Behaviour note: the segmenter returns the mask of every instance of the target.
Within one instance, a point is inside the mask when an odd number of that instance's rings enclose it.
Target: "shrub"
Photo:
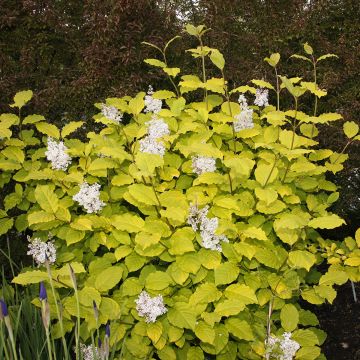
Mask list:
[[[100,112],[93,119],[103,127],[98,133],[88,132],[86,142],[70,137],[83,122],[71,122],[60,130],[38,114],[21,118],[21,108],[32,98],[31,90],[16,94],[13,106],[19,114],[2,114],[0,119],[2,186],[8,185],[14,190],[6,195],[0,221],[0,233],[4,234],[14,226],[20,232],[32,230],[31,252],[39,269],[28,268],[13,279],[14,284],[26,285],[47,282],[53,338],[61,337],[58,300],[64,332],[75,330],[75,316],[82,322],[76,328],[83,342],[89,342],[93,333],[104,337],[106,323],[110,322],[110,347],[125,359],[201,359],[208,358],[227,359],[270,359],[288,350],[287,358],[322,359],[320,347],[326,336],[318,327],[317,316],[300,306],[306,301],[312,304],[332,303],[336,295],[335,286],[350,280],[359,281],[360,233],[339,243],[321,237],[318,230],[338,228],[345,222],[328,208],[339,198],[336,186],[326,179],[326,172],[339,172],[348,155],[317,147],[318,126],[342,119],[337,113],[307,114],[299,110],[304,93],[311,93],[316,102],[326,94],[315,82],[304,82],[299,78],[277,77],[278,53],[265,59],[276,72],[275,85],[260,79],[230,91],[223,73],[225,62],[220,52],[203,44],[206,27],[187,25],[186,31],[199,40],[199,47],[188,50],[193,57],[200,60],[202,75],[183,75],[178,79],[181,69],[168,65],[166,52],[173,39],[160,51],[162,59],[145,59],[147,63],[162,69],[169,77],[173,90],[141,92],[134,97],[110,98],[96,105]],[[357,124],[347,121],[343,126],[350,143],[359,139]],[[296,55],[317,63],[332,55],[327,54],[316,59],[310,46],[305,44],[305,55]],[[210,60],[223,76],[207,79],[205,63]],[[281,108],[283,96],[293,100],[294,108]],[[268,91],[277,105],[268,105]],[[255,97],[255,105],[247,104]]]

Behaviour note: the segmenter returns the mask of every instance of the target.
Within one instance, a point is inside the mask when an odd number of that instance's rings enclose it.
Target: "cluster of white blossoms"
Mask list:
[[[28,236],[27,238],[29,242],[28,246],[29,252],[28,250],[27,255],[31,255],[38,266],[45,264],[46,259],[50,265],[51,264],[55,263],[56,259],[56,249],[53,241],[44,242],[37,238],[32,239]]]
[[[270,359],[283,360],[292,360],[300,347],[299,343],[291,339],[291,332],[285,332],[281,338],[270,336],[266,342],[266,353]]]
[[[159,155],[163,157],[165,153],[165,148],[162,142],[158,142],[159,138],[170,134],[169,128],[166,122],[162,119],[153,116],[151,120],[145,124],[148,126],[147,132],[147,136],[139,141],[140,145],[140,151],[146,153],[155,154]]]
[[[216,170],[216,161],[214,158],[202,156],[193,156],[192,159],[192,166],[193,172],[197,174],[198,175],[200,175],[207,172],[215,172]]]
[[[261,89],[256,89],[256,97],[254,101],[254,104],[260,107],[269,105],[268,100],[268,93],[269,93],[268,89],[260,88]]]
[[[202,239],[202,246],[207,249],[215,250],[220,252],[222,251],[221,242],[229,242],[225,235],[216,235],[215,233],[218,227],[218,221],[219,221],[217,217],[209,218],[207,217],[209,206],[205,206],[204,208],[200,209],[195,205],[191,205],[187,222],[191,225],[194,231],[200,230],[200,234]]]
[[[47,142],[47,150],[45,153],[47,160],[51,162],[52,164],[52,168],[56,170],[63,170],[65,171],[67,169],[71,162],[71,158],[67,153],[68,148],[64,145],[63,141],[58,142],[54,140],[50,137],[48,137]]]
[[[82,359],[85,360],[100,360],[104,358],[101,354],[98,348],[96,347],[92,348],[94,347],[91,345],[80,344],[80,350],[82,355]]]
[[[152,86],[149,86],[147,94],[145,97],[144,101],[145,103],[145,107],[144,112],[146,113],[151,112],[155,114],[159,113],[161,111],[162,107],[162,100],[153,98],[153,96],[152,96],[154,92]]]
[[[95,213],[101,210],[105,205],[105,203],[99,199],[100,193],[100,184],[94,183],[93,185],[89,185],[86,181],[80,185],[80,189],[78,193],[73,196],[73,200],[78,202],[82,206],[84,207],[87,213]]]
[[[240,113],[234,116],[235,120],[236,120],[233,125],[236,132],[238,132],[245,129],[251,129],[254,127],[253,118],[253,109],[249,109],[247,101],[246,98],[242,93],[239,97],[238,101],[240,105],[240,109],[241,109]]]
[[[164,304],[162,295],[159,295],[152,298],[146,291],[142,291],[136,300],[135,299],[136,305],[136,309],[140,317],[145,317],[145,321],[148,323],[152,323],[156,321],[157,317],[162,315],[166,313],[167,309]]]
[[[102,104],[101,107],[101,112],[103,116],[117,124],[119,124],[121,123],[123,119],[123,115],[116,107],[112,106],[108,106],[104,104]]]

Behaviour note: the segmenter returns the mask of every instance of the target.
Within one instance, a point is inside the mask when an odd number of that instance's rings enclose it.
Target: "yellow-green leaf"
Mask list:
[[[72,133],[83,125],[85,123],[82,121],[78,121],[76,122],[74,121],[67,124],[62,128],[61,133],[61,137],[64,138]]]
[[[22,91],[17,93],[14,97],[14,103],[9,106],[14,107],[22,108],[26,103],[30,101],[33,96],[33,92],[30,90],[25,90],[27,91]]]
[[[323,216],[315,218],[309,221],[308,226],[313,228],[317,228],[324,229],[324,228],[328,229],[332,229],[340,226],[346,223],[345,222],[345,221],[338,216],[334,214],[331,215]]]
[[[47,122],[40,122],[36,124],[36,127],[38,131],[46,135],[54,138],[59,139],[60,135],[60,133],[58,129],[55,125],[46,123]]]
[[[343,130],[345,134],[348,138],[352,138],[358,134],[359,130],[359,125],[352,121],[348,121],[343,124]]]
[[[55,193],[54,192],[53,188],[47,185],[38,185],[35,190],[34,194],[37,202],[43,210],[44,210],[49,213],[56,213],[56,212],[58,208],[58,199]]]
[[[295,306],[292,304],[285,304],[282,308],[280,314],[281,324],[284,330],[290,332],[296,329],[297,326],[299,321],[299,313]]]
[[[117,266],[113,266],[111,267],[106,269],[102,271],[96,276],[95,283],[95,287],[98,291],[103,292],[105,292],[111,289],[117,285],[121,279],[123,273],[123,269],[121,267]]]

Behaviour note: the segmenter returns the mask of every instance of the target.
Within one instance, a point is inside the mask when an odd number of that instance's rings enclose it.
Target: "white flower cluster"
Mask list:
[[[216,161],[214,158],[202,156],[193,156],[192,159],[192,166],[193,172],[197,174],[198,175],[200,175],[207,172],[215,172],[216,170]]]
[[[300,345],[295,341],[291,339],[291,332],[285,332],[281,338],[270,336],[267,341],[265,345],[266,345],[266,352],[270,359],[283,360],[292,360],[300,347]]]
[[[87,213],[95,213],[101,210],[105,203],[99,199],[100,193],[100,185],[96,183],[89,185],[86,181],[80,185],[80,189],[78,193],[73,196],[73,200],[77,201],[80,205],[84,207]]]
[[[196,205],[191,205],[188,218],[188,224],[192,226],[193,230],[196,231],[200,230],[202,241],[202,246],[205,248],[222,252],[221,242],[229,242],[225,235],[216,235],[215,233],[218,227],[218,218],[216,217],[211,218],[211,219],[207,217],[209,207],[207,206],[200,210]]]
[[[233,125],[234,125],[234,129],[237,133],[238,132],[245,129],[250,129],[254,127],[253,120],[253,109],[248,108],[248,105],[246,97],[242,94],[239,97],[238,101],[240,105],[241,112],[238,114],[234,116],[235,120],[236,120]]]
[[[103,358],[100,353],[99,349],[96,347],[92,348],[94,347],[91,345],[80,344],[80,350],[82,354],[82,359],[85,360],[99,360]]]
[[[51,264],[55,263],[56,259],[56,249],[53,241],[44,242],[37,238],[32,239],[28,236],[27,238],[29,242],[28,246],[29,252],[28,250],[27,255],[31,255],[38,266],[45,264],[46,259],[50,264]]]
[[[171,134],[167,123],[153,115],[153,118],[145,124],[148,126],[147,132],[147,136],[140,140],[140,151],[146,153],[155,154],[159,155],[163,157],[165,153],[165,148],[162,142],[159,142],[158,139],[162,137]]]
[[[56,141],[52,139],[54,138],[48,137],[47,144],[47,150],[45,153],[47,160],[51,162],[52,164],[52,168],[56,170],[63,170],[65,171],[71,162],[71,157],[65,151],[69,149],[64,145],[63,141],[56,142]]]
[[[151,112],[155,114],[159,113],[161,111],[162,107],[162,100],[153,98],[152,95],[154,92],[152,86],[149,86],[147,94],[145,97],[144,101],[145,103],[145,107],[144,112],[146,113]]]
[[[104,104],[102,104],[101,108],[101,112],[103,116],[107,118],[117,124],[119,124],[122,122],[123,116],[123,115],[116,107],[112,106],[108,106]]]
[[[140,317],[145,317],[145,321],[148,323],[155,322],[157,317],[162,315],[166,313],[167,311],[163,301],[163,297],[161,295],[151,298],[149,294],[145,291],[142,291],[136,301],[135,299],[136,305],[136,309]]]
[[[268,100],[268,93],[269,93],[268,89],[260,88],[261,89],[256,89],[256,97],[254,101],[254,104],[260,107],[269,105]]]

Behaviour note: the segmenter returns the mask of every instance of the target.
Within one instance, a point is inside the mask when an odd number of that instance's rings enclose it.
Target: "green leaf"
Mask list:
[[[346,272],[337,270],[332,270],[330,269],[326,274],[322,275],[319,281],[319,285],[332,285],[334,284],[341,285],[347,282],[348,280],[348,276]]]
[[[148,275],[146,279],[145,284],[146,289],[156,291],[164,290],[165,289],[169,286],[172,281],[170,277],[166,272],[160,271],[155,271]]]
[[[216,287],[213,283],[204,283],[197,287],[194,293],[190,296],[189,303],[194,305],[202,303],[208,304],[208,303],[216,301],[220,298],[222,294]]]
[[[280,59],[280,54],[278,53],[274,53],[272,54],[271,54],[270,58],[266,57],[264,60],[271,66],[275,68],[278,63]]]
[[[115,215],[111,218],[111,222],[114,227],[118,230],[127,231],[131,233],[135,233],[139,232],[143,229],[144,225],[144,220],[139,217],[140,216],[129,214],[124,214],[120,215]]]
[[[76,122],[74,121],[67,124],[62,128],[61,133],[61,137],[64,138],[72,133],[82,126],[85,123],[82,121],[78,121]]]
[[[14,222],[14,219],[12,218],[4,218],[0,219],[0,235],[6,234],[12,227]]]
[[[38,185],[35,190],[34,194],[37,202],[43,210],[44,210],[49,213],[55,213],[58,209],[58,199],[55,193],[53,188],[47,185]]]
[[[95,288],[86,286],[85,287],[78,291],[79,298],[79,302],[83,305],[88,307],[92,307],[93,305],[93,301],[95,301],[98,307],[101,302],[101,296],[99,292]]]
[[[138,201],[144,204],[149,205],[158,205],[158,203],[154,190],[151,186],[147,186],[143,184],[133,184],[128,187],[128,190],[131,196],[135,198]]]
[[[302,87],[308,90],[319,98],[320,98],[327,95],[327,92],[324,90],[320,89],[316,83],[312,82],[306,82],[302,81],[301,84]]]
[[[230,318],[225,321],[225,325],[228,331],[237,338],[243,340],[250,341],[254,340],[254,335],[251,327],[248,322],[239,319],[234,317],[235,318]]]
[[[352,138],[356,136],[358,134],[359,130],[359,125],[352,121],[348,121],[343,124],[343,129],[344,133],[348,138]]]
[[[9,106],[13,107],[18,107],[19,109],[23,107],[26,103],[30,101],[33,96],[33,92],[30,90],[25,90],[27,91],[23,91],[16,93],[16,95],[14,97],[14,103]]]
[[[215,339],[215,330],[209,325],[203,321],[200,321],[196,324],[195,329],[195,335],[202,341],[210,344],[214,344],[213,343]]]
[[[128,104],[130,112],[134,115],[138,115],[143,109],[145,104],[144,101],[144,94],[145,93],[141,92],[137,94],[136,97],[131,99]]]
[[[292,304],[285,304],[282,308],[280,314],[281,324],[284,330],[290,332],[291,332],[296,329],[299,321],[299,313],[295,306]]]
[[[41,121],[45,120],[44,116],[40,115],[32,114],[34,115],[29,115],[25,117],[22,123],[24,125],[29,124],[33,124],[38,122]]]
[[[144,62],[148,64],[156,67],[165,68],[166,66],[166,64],[164,62],[157,59],[149,58],[150,59],[145,59]]]
[[[308,271],[310,271],[311,267],[315,264],[316,260],[316,256],[308,251],[297,250],[295,251],[291,251],[289,254],[289,261],[288,261],[290,266],[296,266],[294,267],[304,268]]]
[[[296,341],[303,347],[318,345],[319,345],[319,340],[317,336],[312,330],[308,329],[299,329],[295,331],[294,331],[292,335],[292,339]]]
[[[196,36],[198,35],[198,28],[191,24],[187,24],[186,23],[185,30],[189,35]]]
[[[217,304],[214,311],[217,315],[228,317],[228,316],[237,315],[242,311],[245,309],[245,304],[233,299],[227,299]]]
[[[154,323],[148,323],[146,327],[146,331],[147,335],[152,341],[154,344],[158,342],[163,332],[163,327],[161,322],[156,322]]]
[[[55,220],[55,216],[53,214],[43,211],[38,211],[28,214],[27,219],[29,226],[39,223],[46,223]]]
[[[180,68],[174,67],[175,68],[170,68],[166,67],[162,69],[164,70],[163,71],[167,74],[172,77],[176,77],[180,72]]]
[[[275,90],[275,89],[270,83],[263,80],[260,80],[255,79],[251,80],[251,82],[258,86],[262,88],[266,88],[268,89]]]
[[[162,100],[171,98],[176,97],[175,93],[172,91],[164,90],[160,90],[155,92],[152,94],[152,97],[156,99],[160,99]]]
[[[195,251],[194,245],[192,241],[194,239],[195,235],[194,231],[190,228],[189,227],[185,227],[177,230],[175,232],[171,237],[169,241],[170,247],[168,252],[172,255],[181,255],[187,252],[190,252]]]
[[[326,54],[321,56],[317,59],[317,63],[319,61],[325,60],[325,59],[333,57],[337,58],[339,57],[335,54]]]
[[[224,57],[220,51],[216,49],[212,49],[211,53],[210,54],[210,59],[214,65],[220,69],[221,70],[223,70],[225,65],[225,61]]]
[[[123,268],[119,266],[112,266],[112,267],[102,270],[96,277],[95,283],[95,287],[98,291],[102,292],[106,292],[116,286],[120,281],[122,277],[123,272]]]
[[[246,305],[256,303],[254,304],[258,303],[258,302],[257,298],[253,289],[246,285],[242,284],[232,284],[225,289],[224,294],[228,299],[233,299],[238,301]]]
[[[135,162],[140,171],[146,176],[151,176],[155,173],[155,168],[163,166],[164,162],[164,158],[159,155],[139,152],[135,156]]]
[[[321,350],[319,347],[315,346],[306,346],[299,349],[296,354],[296,360],[318,360],[320,359],[319,356],[321,352]]]
[[[294,54],[295,55],[291,55],[290,57],[299,59],[312,63],[311,59],[309,59],[309,58],[302,55]]]
[[[314,228],[327,229],[331,229],[336,228],[344,224],[346,224],[346,222],[338,216],[334,214],[331,215],[323,216],[315,218],[309,221],[308,226]]]
[[[220,285],[229,284],[237,279],[239,272],[239,268],[234,264],[230,262],[226,262],[219,265],[214,271],[215,278],[215,282],[216,286]]]
[[[25,155],[23,151],[17,147],[13,146],[9,146],[7,147],[0,153],[9,159],[14,161],[18,163],[23,163],[25,158]]]
[[[278,170],[276,166],[275,165],[267,164],[258,164],[255,170],[255,179],[263,186],[264,186],[271,183],[276,180],[276,179],[278,175]]]
[[[47,122],[40,122],[35,124],[38,131],[48,136],[58,139],[60,138],[60,133],[58,129],[55,125],[46,123]]]
[[[303,46],[304,46],[304,50],[307,54],[311,55],[313,54],[313,50],[311,46],[306,42]]]
[[[48,275],[46,271],[34,270],[32,271],[27,271],[16,276],[12,281],[12,283],[23,285],[33,284],[48,280]]]
[[[194,311],[194,307],[184,302],[177,302],[168,312],[167,317],[170,323],[175,326],[179,328],[183,328],[188,329],[195,330],[196,320],[196,314]]]

